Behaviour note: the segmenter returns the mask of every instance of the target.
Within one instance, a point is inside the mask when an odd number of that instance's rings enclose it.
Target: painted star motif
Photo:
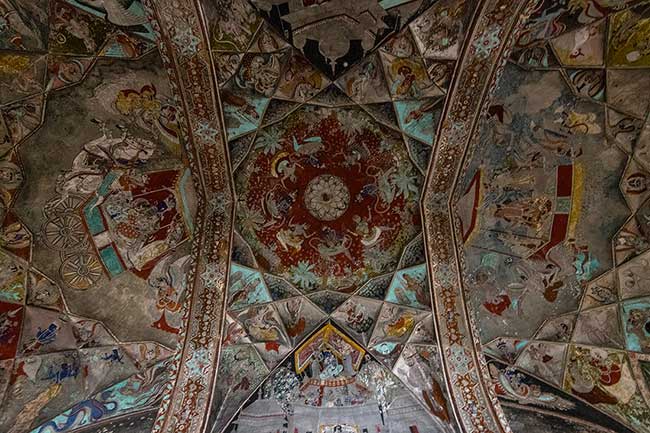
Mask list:
[[[172,39],[172,41],[176,46],[180,53],[185,56],[189,56],[193,55],[197,52],[198,46],[200,42],[199,38],[194,35],[190,27],[186,27],[185,29],[179,30],[176,34]]]
[[[202,281],[205,287],[210,288],[217,288],[224,282],[225,276],[219,268],[218,262],[207,263],[204,270],[201,275]]]
[[[477,55],[481,58],[487,58],[495,48],[499,46],[500,42],[499,33],[501,31],[501,27],[497,25],[493,25],[487,29],[478,39],[474,41],[473,45],[476,50]]]

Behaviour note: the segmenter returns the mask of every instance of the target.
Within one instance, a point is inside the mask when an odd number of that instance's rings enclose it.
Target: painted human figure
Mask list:
[[[430,411],[436,416],[445,422],[449,422],[449,414],[446,405],[446,400],[443,391],[434,376],[430,358],[431,354],[423,349],[409,349],[403,351],[403,358],[406,368],[399,369],[401,375],[405,376],[410,387],[420,394]]]
[[[319,355],[319,361],[321,365],[321,371],[319,375],[320,379],[328,379],[337,377],[343,370],[345,368],[341,365],[339,363],[335,356],[328,350],[322,350]]]
[[[517,226],[527,227],[536,230],[540,230],[544,222],[551,212],[552,208],[552,201],[546,197],[535,197],[537,198],[506,199],[502,202],[497,204],[494,213],[495,217],[500,218],[507,222]]]
[[[157,197],[133,197],[130,187],[125,188],[123,184],[114,183],[112,192],[105,198],[104,209],[108,217],[108,222],[113,240],[117,246],[123,259],[127,260],[128,266],[140,271],[153,265],[156,259],[170,248],[177,245],[184,237],[184,230],[183,225],[179,220],[176,198],[173,192],[168,190],[164,194]]]
[[[370,330],[374,321],[368,314],[365,307],[361,304],[354,302],[349,302],[343,311],[346,314],[345,319],[346,323],[350,328],[359,333],[362,334]]]
[[[53,27],[56,32],[63,30],[81,41],[88,52],[94,52],[98,46],[92,36],[90,27],[91,19],[87,16],[79,12],[70,5],[63,3],[56,3],[54,7],[54,22]]]
[[[636,337],[636,342],[638,342],[639,347],[635,349],[646,353],[650,351],[650,310],[635,308],[630,310],[626,326],[626,331]]]
[[[16,309],[0,313],[0,344],[6,347],[13,344],[17,340],[18,336],[16,326],[18,325],[20,309]]]
[[[242,88],[251,88],[260,93],[267,96],[271,96],[272,92],[280,74],[280,65],[276,57],[272,56],[266,58],[262,55],[256,55],[249,59],[245,59],[236,77],[235,83]]]
[[[156,148],[155,144],[148,140],[130,136],[127,130],[123,129],[121,136],[114,139],[103,121],[95,121],[100,125],[102,136],[85,144],[79,154],[74,158],[71,169],[57,178],[57,190],[64,198],[70,195],[79,195],[86,196],[95,192],[101,184],[105,176],[112,168],[136,166],[142,165],[152,157]]]
[[[395,80],[392,85],[392,92],[397,95],[407,95],[416,96],[412,93],[416,93],[417,89],[415,88],[416,80],[416,76],[413,71],[412,67],[407,64],[401,64],[397,69]]]
[[[577,349],[568,368],[571,382],[571,389],[574,394],[592,404],[602,403],[615,405],[621,402],[627,402],[635,392],[636,387],[632,379],[623,376],[624,370],[624,364],[620,362],[617,354],[608,354],[604,349]]]
[[[250,310],[243,316],[245,325],[247,328],[250,335],[258,341],[270,343],[277,343],[283,335],[282,326],[276,318],[273,308],[269,306],[267,306],[259,310]]]
[[[180,319],[179,314],[181,310],[183,296],[186,289],[187,277],[190,256],[188,255],[175,259],[171,256],[162,259],[153,269],[148,279],[149,286],[156,291],[156,302],[155,307],[161,314],[160,318],[150,326],[168,333],[177,334],[180,332],[180,328],[173,325],[180,325]]]
[[[304,332],[306,325],[306,318],[301,312],[303,303],[300,298],[289,299],[286,304],[284,304],[288,317],[286,324],[287,333],[289,337],[294,338],[300,335]]]
[[[370,83],[375,80],[379,72],[378,71],[376,65],[372,62],[366,62],[361,69],[359,74],[346,82],[346,91],[354,98],[359,98],[364,95]]]

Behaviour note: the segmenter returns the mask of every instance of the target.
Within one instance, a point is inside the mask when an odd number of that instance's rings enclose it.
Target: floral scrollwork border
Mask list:
[[[520,32],[536,1],[487,0],[480,3],[481,10],[476,14],[470,34],[466,38],[450,91],[447,99],[428,171],[422,205],[426,249],[437,337],[441,348],[443,365],[452,406],[462,431],[468,433],[480,432],[511,433],[510,427],[492,389],[487,367],[481,352],[476,325],[466,303],[461,272],[463,267],[462,237],[451,203],[462,170],[478,139],[477,126],[489,103],[489,96],[495,87],[516,36]]]
[[[186,153],[197,195],[197,216],[192,248],[193,265],[188,278],[188,292],[184,301],[183,324],[179,348],[172,364],[171,380],[164,392],[160,409],[153,431],[166,433],[203,432],[207,430],[210,404],[218,367],[222,332],[232,230],[234,199],[224,124],[214,66],[210,54],[207,30],[199,0],[144,0],[145,7],[157,37],[159,49],[174,91],[175,102],[182,113],[181,125],[185,142]]]

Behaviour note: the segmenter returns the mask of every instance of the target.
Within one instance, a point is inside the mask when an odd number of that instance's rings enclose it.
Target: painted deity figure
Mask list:
[[[96,121],[100,126],[103,135],[98,138],[90,141],[84,145],[80,153],[74,158],[71,169],[57,178],[57,191],[65,198],[71,195],[78,195],[87,196],[95,192],[101,184],[105,176],[112,168],[121,167],[129,167],[142,165],[152,157],[156,148],[155,144],[148,140],[130,136],[124,129],[120,137],[114,138],[102,121]]]
[[[323,380],[337,377],[343,370],[345,368],[341,365],[340,365],[334,354],[327,350],[323,350],[319,355],[319,362],[322,367],[319,377]]]
[[[507,200],[496,205],[495,216],[503,220],[516,226],[522,226],[536,230],[540,230],[547,217],[550,213],[552,209],[552,201],[546,197],[539,197],[535,198],[530,198],[515,200]]]

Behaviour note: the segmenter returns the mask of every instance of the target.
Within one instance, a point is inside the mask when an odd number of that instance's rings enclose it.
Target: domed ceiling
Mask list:
[[[650,432],[650,1],[613,0],[525,1],[482,0],[0,0],[0,432],[15,433],[248,433],[473,433]]]

